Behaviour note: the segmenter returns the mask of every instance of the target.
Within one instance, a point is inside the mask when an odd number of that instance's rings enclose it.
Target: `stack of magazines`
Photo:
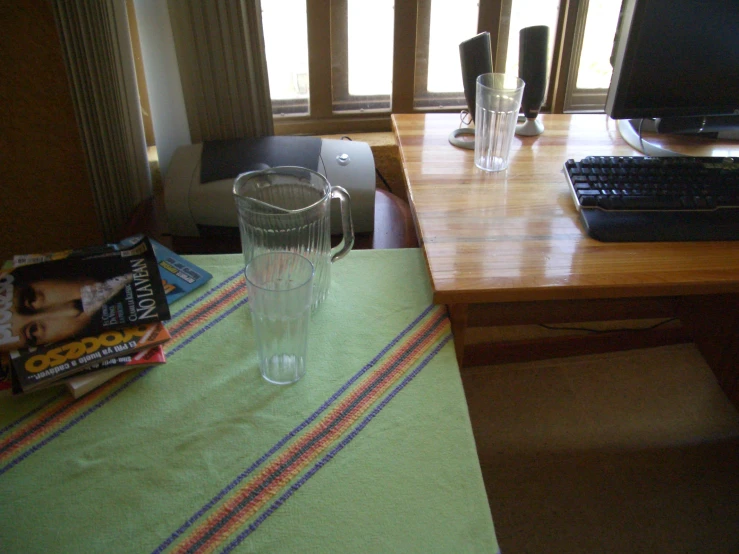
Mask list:
[[[13,394],[22,394],[64,384],[76,398],[123,372],[165,363],[164,345],[171,337],[164,323],[170,316],[169,304],[210,279],[211,275],[147,237],[139,235],[125,240],[118,244],[49,254],[17,256],[0,270],[0,357],[3,369],[0,388],[11,388]]]

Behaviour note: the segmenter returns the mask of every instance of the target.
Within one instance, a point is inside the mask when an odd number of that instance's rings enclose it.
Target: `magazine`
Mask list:
[[[0,271],[0,351],[20,350],[61,342],[73,337],[99,335],[103,332],[170,319],[169,306],[151,242],[145,236],[129,247],[112,249],[105,247],[83,251],[75,251],[60,259],[46,259]],[[74,252],[86,252],[78,256]]]
[[[67,379],[67,381],[83,376],[88,375],[97,371],[123,367],[127,366],[132,367],[144,365],[151,365],[164,363],[166,359],[162,344],[134,353],[115,357],[96,363]]]
[[[167,301],[171,304],[195,289],[201,286],[211,279],[212,275],[200,267],[184,258],[153,239],[149,238],[154,250],[166,293]],[[125,239],[119,243],[122,248],[141,240],[144,235],[138,235]]]
[[[60,343],[10,352],[10,363],[13,382],[13,392],[17,394],[48,387],[60,380],[76,374],[94,365],[109,359],[132,354],[167,342],[172,336],[161,322],[150,324],[143,324],[133,327],[111,330],[98,335],[92,335]]]
[[[153,239],[147,237],[153,248],[156,257],[166,296],[167,302],[171,304],[193,290],[203,285],[212,278],[211,274]],[[144,239],[144,235],[136,235],[122,240],[120,243],[79,250],[69,250],[44,254],[35,254],[15,255],[12,261],[6,262],[5,267],[9,268],[56,259],[62,259],[70,256],[81,257],[89,257],[128,248],[134,247]]]
[[[141,369],[165,363],[165,355],[162,345],[133,354],[135,355],[118,357],[94,365],[90,368],[62,381],[75,399],[80,397],[120,374],[135,369]]]

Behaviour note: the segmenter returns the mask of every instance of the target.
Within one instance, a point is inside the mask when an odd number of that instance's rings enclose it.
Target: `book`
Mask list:
[[[163,344],[172,337],[162,322],[157,322],[152,324],[143,324],[133,327],[106,331],[101,334],[71,339],[66,342],[10,352],[10,364],[13,393],[18,394],[43,389],[55,384],[59,381],[90,368],[94,365],[118,357],[125,356]]]
[[[147,237],[143,237],[129,246],[112,248],[106,247],[67,252],[65,257],[58,258],[62,253],[51,254],[51,259],[15,261],[12,268],[0,270],[0,351],[20,350],[64,341],[73,337],[99,335],[103,332],[167,320],[171,316],[153,246]]]
[[[206,283],[212,278],[212,274],[166,247],[153,239],[149,238],[157,260],[167,299],[170,304]],[[141,239],[144,235],[136,235],[119,242],[120,246],[124,247]]]
[[[88,369],[63,380],[63,383],[74,398],[78,398],[91,391],[120,374],[136,369],[142,369],[165,363],[164,348],[160,345],[155,347],[144,350],[133,355],[116,357],[92,366]]]
[[[154,251],[166,296],[167,302],[171,304],[185,295],[206,283],[212,278],[212,274],[176,253],[155,240],[147,237]],[[5,269],[35,263],[74,256],[79,257],[88,257],[136,246],[143,240],[144,235],[135,235],[122,240],[116,244],[110,244],[99,247],[88,248],[79,250],[68,250],[51,253],[16,255],[4,265]]]

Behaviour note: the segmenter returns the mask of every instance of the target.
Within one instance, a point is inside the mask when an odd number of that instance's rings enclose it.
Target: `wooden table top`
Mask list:
[[[515,137],[508,171],[490,174],[473,166],[473,151],[454,147],[448,141],[448,134],[460,125],[458,114],[398,114],[391,117],[399,146],[414,218],[430,271],[436,303],[461,303],[708,294],[739,291],[739,242],[603,243],[587,237],[581,225],[563,173],[564,161],[592,155],[639,155],[620,138],[615,122],[603,114],[541,115],[546,131],[538,137]],[[739,145],[732,152],[723,148],[716,155],[739,155]],[[703,149],[694,155],[715,155]]]

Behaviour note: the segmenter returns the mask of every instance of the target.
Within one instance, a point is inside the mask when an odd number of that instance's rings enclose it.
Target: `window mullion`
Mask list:
[[[425,95],[428,87],[428,72],[429,56],[428,58],[430,34],[431,0],[418,0],[417,4],[416,21],[416,37],[415,39],[416,49],[414,69],[414,109],[416,106],[416,100],[421,96]]]
[[[331,69],[331,45],[329,40],[331,27],[331,0],[306,0],[308,30],[309,72],[310,100],[310,119],[318,119],[332,117]]]
[[[588,12],[589,0],[579,0],[577,17],[574,26],[573,38],[569,56],[570,60],[566,82],[564,101],[562,111],[568,110],[571,106],[573,93],[577,93],[576,88],[580,62],[580,53],[583,42],[585,26]]]
[[[500,25],[501,15],[502,0],[479,0],[478,27],[478,33],[489,32],[492,40],[493,56],[495,56],[495,52],[497,40],[498,30]]]
[[[498,71],[501,64],[505,61],[507,47],[508,29],[508,25],[510,20],[511,6],[511,0],[479,0],[478,33],[485,32],[489,32],[491,37],[491,46],[494,71]]]
[[[413,113],[415,64],[416,56],[416,27],[418,11],[417,0],[395,0],[394,29],[394,35],[392,105],[392,112],[397,113]]]
[[[331,0],[331,65],[332,77],[331,81],[332,85],[332,111],[333,109],[333,103],[338,99],[346,99],[349,95],[348,73],[349,65],[348,42],[349,42],[348,31],[348,11],[347,0]]]
[[[553,60],[554,65],[550,79],[553,83],[550,94],[551,98],[550,104],[552,113],[563,113],[571,66],[573,61],[573,50],[576,40],[578,14],[584,4],[587,10],[587,0],[562,0],[560,8],[560,15],[557,28],[562,30],[555,45],[555,56]]]

